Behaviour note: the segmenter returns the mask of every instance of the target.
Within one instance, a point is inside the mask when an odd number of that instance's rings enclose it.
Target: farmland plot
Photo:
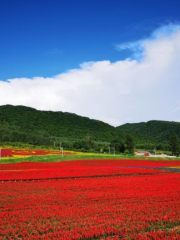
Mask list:
[[[108,160],[88,160],[86,161],[77,161],[57,163],[29,163],[0,165],[0,239],[62,239],[66,240],[77,239],[173,239],[180,239],[180,173],[171,172],[171,168],[167,171],[162,171],[161,167],[179,166],[179,162],[162,161]]]

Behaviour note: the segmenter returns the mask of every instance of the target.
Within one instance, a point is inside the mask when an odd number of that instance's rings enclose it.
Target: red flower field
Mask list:
[[[1,157],[7,157],[24,156],[35,156],[40,155],[38,156],[43,155],[57,155],[61,154],[61,152],[57,150],[35,150],[27,149],[29,150],[25,149],[27,150],[19,149],[1,149]],[[66,155],[75,154],[74,152],[66,151],[65,151],[62,153]]]
[[[57,163],[34,163],[0,164],[0,239],[60,239],[64,240],[79,239],[108,239],[180,239],[180,173],[171,172],[171,166],[180,167],[180,161],[118,160],[85,160],[83,161],[73,161]],[[164,167],[166,171],[162,170]]]

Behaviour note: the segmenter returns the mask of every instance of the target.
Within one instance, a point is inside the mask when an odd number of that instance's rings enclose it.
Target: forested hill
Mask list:
[[[70,142],[73,142],[72,146],[76,145],[76,141],[84,141],[81,145],[82,149],[88,143],[89,148],[93,146],[89,144],[91,141],[102,142],[107,142],[107,147],[110,142],[121,142],[125,143],[127,133],[131,133],[134,138],[136,147],[145,149],[150,149],[158,146],[162,149],[166,149],[165,145],[169,145],[169,141],[170,135],[174,132],[180,137],[180,123],[176,122],[158,121],[150,121],[146,123],[125,124],[116,128],[104,122],[87,118],[70,113],[47,111],[40,111],[29,107],[21,106],[3,105],[5,106],[0,106],[0,145],[3,143],[26,143],[36,145],[47,145],[52,146],[54,142],[59,142],[65,141],[70,148]]]
[[[174,122],[162,121],[152,120],[152,121],[137,123],[130,124],[128,123],[117,127],[117,130],[128,132],[129,132],[134,135],[137,135],[139,139],[148,139],[154,142],[164,143],[168,143],[169,141],[169,139],[172,133],[176,133],[180,139],[180,123],[178,122]]]
[[[110,141],[116,137],[116,129],[113,127],[103,122],[97,120],[93,120],[86,117],[82,117],[75,114],[61,112],[43,111],[39,111],[30,107],[20,106],[5,105],[0,107],[0,141],[5,142],[25,142],[35,144],[46,144],[49,139],[63,138],[79,139],[83,139],[90,138],[94,140]]]

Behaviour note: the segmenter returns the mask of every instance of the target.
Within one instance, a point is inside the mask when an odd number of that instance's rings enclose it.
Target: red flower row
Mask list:
[[[49,154],[57,155],[61,154],[61,151],[55,150],[31,150],[15,149],[1,149],[1,157],[9,157],[18,156],[16,155],[21,156],[28,156],[45,155],[51,155]],[[66,155],[75,154],[74,152],[66,151],[64,151],[65,156]]]
[[[0,183],[0,201],[1,205],[0,212],[0,239],[60,239],[64,240],[81,239],[162,239],[180,239],[179,231],[180,209],[180,174],[169,174],[157,175],[128,176],[101,178],[69,179],[45,181],[23,182],[8,182]]]
[[[102,176],[112,175],[112,176],[116,175],[120,175],[129,174],[127,175],[136,174],[159,173],[163,171],[157,167],[166,167],[174,165],[180,164],[178,161],[171,162],[166,160],[165,162],[161,161],[133,160],[93,160],[95,161],[89,160],[78,160],[76,161],[72,161],[52,163],[22,162],[24,163],[10,164],[1,164],[0,167],[1,174],[0,175],[0,180],[38,179],[57,178],[83,177]]]

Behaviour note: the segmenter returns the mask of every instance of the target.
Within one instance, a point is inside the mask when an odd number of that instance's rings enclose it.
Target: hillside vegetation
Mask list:
[[[30,107],[5,105],[6,106],[0,106],[0,142],[23,142],[33,144],[38,144],[43,145],[50,144],[54,141],[70,140],[73,141],[85,140],[104,141],[108,142],[117,137],[116,129],[106,123],[97,120],[93,120],[86,117],[82,117],[75,114],[61,112],[43,111],[39,111]]]
[[[44,111],[40,111],[29,107],[21,106],[3,105],[5,106],[0,106],[0,146],[3,143],[12,143],[16,144],[19,143],[37,145],[53,146],[55,142],[59,144],[63,142],[64,146],[70,148],[83,148],[87,149],[94,148],[96,144],[98,149],[100,145],[108,147],[110,143],[116,144],[119,142],[125,145],[125,139],[127,134],[129,133],[133,136],[136,148],[149,149],[155,149],[169,150],[169,140],[172,133],[175,132],[180,139],[180,123],[176,122],[158,121],[150,121],[146,123],[125,124],[116,128],[108,124],[101,121],[95,120],[85,117],[79,116],[75,114],[63,112]]]
[[[155,120],[151,121],[138,123],[134,123],[130,124],[128,123],[121,126],[117,127],[117,131],[118,130],[126,132],[129,132],[135,136],[136,136],[137,142],[143,144],[143,139],[145,143],[146,142],[160,144],[169,144],[170,136],[173,134],[171,133],[176,133],[180,139],[180,123],[178,122],[158,121]]]

